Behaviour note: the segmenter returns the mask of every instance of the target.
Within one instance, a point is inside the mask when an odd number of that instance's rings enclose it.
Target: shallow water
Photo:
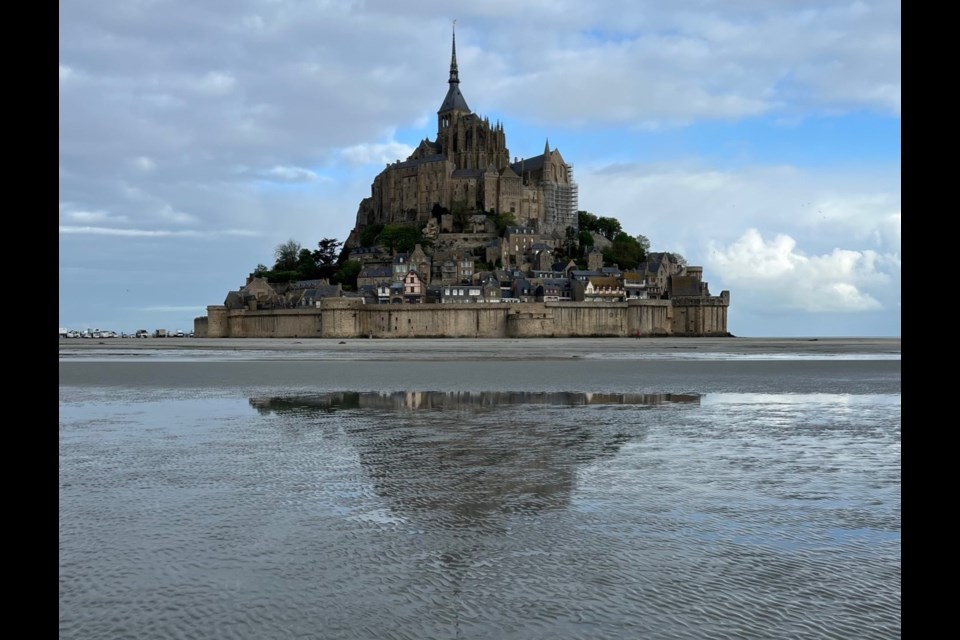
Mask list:
[[[581,393],[554,389],[548,368],[523,391],[508,391],[490,366],[488,391],[467,391],[448,377],[430,381],[428,369],[386,369],[380,391],[305,381],[294,390],[271,383],[168,388],[158,384],[65,384],[61,366],[59,446],[60,638],[900,638],[900,481],[901,401],[897,374],[863,375],[861,368],[842,369],[846,386],[815,378],[800,386],[784,372],[779,382],[742,373],[735,384],[678,383],[682,376],[627,382]]]

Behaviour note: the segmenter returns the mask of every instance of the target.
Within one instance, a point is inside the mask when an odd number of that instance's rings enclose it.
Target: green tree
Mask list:
[[[565,228],[565,236],[563,246],[565,255],[570,256],[575,255],[578,247],[578,237],[577,230],[571,226]]]
[[[362,267],[362,263],[354,260],[348,260],[342,264],[333,277],[333,281],[340,284],[347,290],[357,290],[357,279]]]
[[[271,283],[283,283],[295,281],[301,279],[302,277],[300,272],[296,270],[273,270],[262,273],[262,277],[266,278]]]
[[[599,231],[598,224],[598,217],[586,211],[578,211],[578,227],[582,232],[583,230],[590,231]]]
[[[595,242],[592,233],[587,230],[581,230],[578,235],[578,241],[579,253],[582,255],[590,247],[594,246]]]
[[[301,250],[301,244],[292,238],[286,242],[280,244],[275,247],[275,260],[274,271],[292,271],[296,270],[299,254]]]
[[[488,213],[487,215],[493,220],[498,237],[503,237],[507,228],[517,225],[516,216],[510,212],[503,212],[498,214],[494,213]]]
[[[645,255],[649,253],[650,247],[650,240],[646,236],[642,234],[637,234],[636,239],[643,250]]]
[[[297,272],[300,274],[300,279],[313,279],[319,277],[318,269],[312,253],[309,249],[304,248],[299,251],[296,267]]]
[[[385,225],[381,223],[366,226],[360,234],[360,244],[364,247],[372,247],[376,245],[383,230]]]
[[[620,232],[612,241],[611,246],[603,252],[605,262],[617,264],[622,269],[634,269],[645,260],[646,255],[637,239],[624,232]]]
[[[608,217],[599,217],[596,223],[597,229],[603,236],[612,241],[618,234],[622,232],[622,228],[620,223],[616,218]]]
[[[343,243],[333,238],[324,238],[318,242],[318,249],[312,252],[312,258],[316,266],[320,268],[332,266],[338,261],[339,255],[339,250]]]
[[[394,251],[405,253],[413,250],[417,244],[424,244],[425,242],[421,231],[415,227],[407,225],[398,225],[386,225],[380,234],[379,239],[380,244],[390,251]]]

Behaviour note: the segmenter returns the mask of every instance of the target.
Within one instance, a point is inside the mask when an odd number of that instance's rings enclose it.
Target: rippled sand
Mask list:
[[[634,395],[452,392],[418,393],[286,392],[271,386],[243,393],[222,388],[61,387],[60,419],[59,638],[333,638],[356,639],[700,638],[894,639],[901,634],[900,397],[898,393],[733,393]]]
[[[148,340],[61,340],[59,364],[59,637],[64,640],[99,638],[322,638],[499,639],[690,638],[892,639],[901,637],[901,368],[899,340],[602,339],[598,340]]]

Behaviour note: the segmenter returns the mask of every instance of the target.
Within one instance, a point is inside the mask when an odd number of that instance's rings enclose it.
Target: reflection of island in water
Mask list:
[[[249,403],[261,413],[294,413],[302,416],[314,410],[321,416],[340,411],[338,426],[345,431],[376,491],[396,514],[438,527],[501,527],[496,523],[511,514],[538,512],[567,507],[579,468],[614,456],[625,443],[643,438],[647,422],[634,410],[669,404],[699,404],[699,396],[671,394],[623,394],[540,392],[414,392],[341,392],[310,396],[251,398]]]
[[[250,404],[262,413],[281,412],[285,410],[300,410],[312,408],[326,411],[349,409],[423,410],[432,409],[463,409],[517,405],[581,406],[586,405],[628,405],[651,406],[672,403],[699,404],[701,396],[694,394],[640,394],[572,392],[468,392],[399,391],[395,392],[340,392],[312,395],[263,398],[250,398]]]

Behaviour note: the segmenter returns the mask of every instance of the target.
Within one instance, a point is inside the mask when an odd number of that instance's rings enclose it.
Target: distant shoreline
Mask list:
[[[406,353],[440,352],[445,353],[461,351],[475,357],[485,354],[493,356],[507,352],[517,355],[549,354],[553,356],[565,353],[676,352],[760,354],[901,354],[901,338],[801,337],[778,338],[702,337],[639,338],[478,338],[331,339],[315,338],[159,338],[59,339],[60,355],[85,351],[198,350],[234,351],[255,350],[343,353],[347,352],[402,356]]]

